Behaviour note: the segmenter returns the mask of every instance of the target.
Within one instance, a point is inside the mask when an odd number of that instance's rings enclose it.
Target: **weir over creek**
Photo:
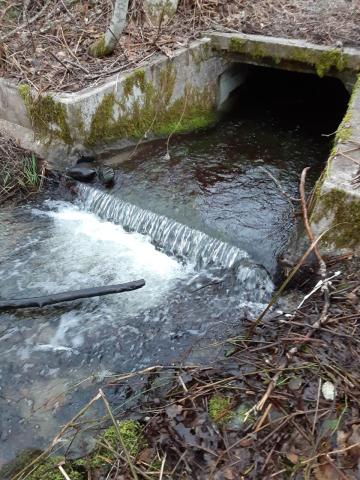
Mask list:
[[[170,160],[166,153],[166,142],[160,140],[140,146],[130,160],[123,161],[123,154],[114,154],[100,160],[116,169],[115,186],[109,191],[100,186],[77,183],[65,200],[56,192],[48,192],[47,197],[30,200],[26,205],[9,206],[0,210],[0,299],[29,297],[144,278],[147,286],[135,292],[77,301],[55,306],[0,314],[0,466],[25,448],[45,448],[62,425],[84,405],[105,378],[113,373],[130,371],[161,363],[211,361],[218,350],[210,345],[242,332],[242,319],[257,317],[271,297],[277,277],[279,257],[295,242],[301,228],[288,197],[298,197],[299,176],[304,167],[310,166],[309,191],[320,175],[331,147],[332,135],[345,113],[348,95],[340,80],[255,68],[246,83],[233,93],[219,123],[211,128],[172,138],[170,142]],[[124,392],[115,392],[109,399],[116,403],[125,398]]]

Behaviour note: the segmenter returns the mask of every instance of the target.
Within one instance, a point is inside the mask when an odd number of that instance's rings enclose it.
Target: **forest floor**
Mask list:
[[[35,0],[31,1],[17,0],[0,0],[0,76],[29,84],[41,91],[49,89],[56,91],[75,91],[101,82],[107,77],[144,64],[155,55],[161,53],[171,57],[174,50],[185,46],[208,31],[238,32],[304,39],[315,43],[338,46],[360,47],[360,0],[180,0],[177,14],[166,24],[159,27],[151,24],[143,9],[141,0],[130,0],[127,27],[115,51],[111,56],[101,59],[92,58],[88,52],[89,47],[105,30],[111,14],[111,1],[97,0]]]

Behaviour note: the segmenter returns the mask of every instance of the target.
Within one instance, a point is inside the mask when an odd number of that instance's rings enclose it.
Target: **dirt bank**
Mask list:
[[[0,5],[4,6],[0,15],[0,76],[35,86],[40,90],[71,91],[101,82],[107,77],[143,64],[157,54],[161,53],[171,57],[173,50],[187,45],[207,31],[243,32],[305,39],[316,43],[338,46],[360,46],[360,4],[358,0],[317,1],[309,0],[195,0],[180,0],[178,11],[171,21],[159,28],[150,24],[143,10],[141,0],[131,0],[127,27],[113,55],[103,59],[94,59],[88,53],[89,46],[104,30],[111,14],[111,3],[100,0],[51,1],[37,0],[27,3],[28,7],[25,16],[22,0],[3,0]]]

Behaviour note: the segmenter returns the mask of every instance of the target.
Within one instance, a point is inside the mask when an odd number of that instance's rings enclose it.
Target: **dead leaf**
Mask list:
[[[154,459],[155,455],[155,450],[151,448],[147,448],[143,450],[142,450],[138,456],[137,463],[148,463],[148,464]]]
[[[299,456],[294,452],[290,452],[286,454],[287,459],[293,464],[297,464],[299,460]]]
[[[315,476],[316,480],[341,480],[341,476],[340,475],[334,467],[329,463],[325,463],[325,461],[322,462],[322,457],[320,457],[319,460],[321,462],[318,466],[314,471]]]

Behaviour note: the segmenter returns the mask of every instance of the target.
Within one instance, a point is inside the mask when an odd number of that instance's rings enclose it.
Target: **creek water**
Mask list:
[[[0,213],[0,299],[28,297],[69,290],[118,283],[144,278],[147,286],[138,291],[98,298],[80,300],[42,309],[30,309],[0,313],[0,465],[24,448],[44,448],[63,424],[82,407],[105,377],[117,372],[125,372],[160,363],[165,364],[186,360],[190,352],[199,361],[209,360],[213,352],[198,350],[198,346],[241,333],[242,319],[253,318],[264,308],[271,295],[278,257],[294,238],[296,223],[291,205],[272,178],[276,178],[288,195],[297,197],[299,174],[304,166],[313,166],[309,183],[313,184],[325,161],[330,141],[320,133],[329,133],[339,119],[332,117],[332,125],[325,113],[321,121],[309,118],[309,98],[293,94],[285,99],[280,85],[278,95],[268,95],[267,102],[248,93],[244,96],[239,112],[235,111],[213,129],[171,139],[169,160],[164,142],[155,142],[140,148],[131,160],[119,163],[121,158],[117,154],[103,161],[116,167],[116,186],[109,192],[98,187],[78,184],[73,202],[55,199],[33,200],[25,205],[3,208]]]

